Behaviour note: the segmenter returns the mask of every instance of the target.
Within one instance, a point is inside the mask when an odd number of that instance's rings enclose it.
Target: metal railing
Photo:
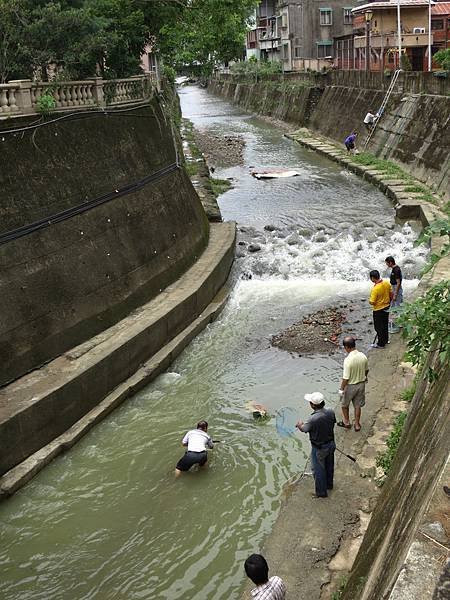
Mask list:
[[[380,107],[377,112],[378,116],[374,123],[372,128],[369,133],[365,141],[364,146],[365,151],[371,140],[379,122],[383,115],[385,111],[387,104],[394,89],[397,83],[398,78],[400,73],[403,72],[399,69],[395,70],[392,76],[390,84],[387,90],[382,103]]]

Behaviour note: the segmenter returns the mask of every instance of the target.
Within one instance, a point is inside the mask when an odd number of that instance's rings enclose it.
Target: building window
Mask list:
[[[294,54],[295,58],[301,58],[301,46],[295,46],[294,50]]]
[[[283,44],[283,59],[286,60],[288,59],[288,44]]]
[[[349,25],[353,24],[352,23],[352,17],[351,8],[345,8],[343,9],[344,13],[344,24]]]
[[[332,9],[319,9],[320,11],[320,25],[325,26],[331,26],[332,24]]]
[[[317,45],[317,57],[319,58],[323,58],[328,57],[332,55],[332,44],[331,40],[326,42],[318,42]]]
[[[431,30],[443,30],[444,28],[444,24],[442,19],[438,19],[440,20],[432,20],[431,23]]]

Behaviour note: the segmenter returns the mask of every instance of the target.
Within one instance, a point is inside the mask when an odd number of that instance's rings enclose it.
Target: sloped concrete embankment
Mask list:
[[[163,371],[183,349],[221,310],[227,298],[228,291],[225,284],[234,258],[235,223],[212,224],[208,247],[188,271],[156,297],[104,332],[65,353],[43,367],[24,376],[0,391],[0,476],[0,498],[10,495],[23,485],[55,456],[72,445],[96,423],[117,406]]]
[[[378,156],[394,160],[407,172],[429,186],[448,200],[450,197],[450,137],[448,133],[450,126],[450,100],[448,96],[409,94],[395,91],[369,145],[368,150]],[[384,91],[350,88],[336,86],[325,88],[308,126],[312,129],[343,144],[344,138],[353,131],[358,131],[360,138],[356,146],[362,147],[367,134],[363,125],[363,119],[368,110],[377,111],[384,98]]]
[[[448,516],[448,499],[444,496],[441,486],[449,484],[442,476],[450,451],[450,368],[448,364],[441,364],[437,353],[432,353],[424,367],[408,416],[402,438],[389,476],[383,488],[352,569],[350,577],[342,596],[343,600],[369,600],[411,598],[418,600],[431,598],[448,551],[449,531]],[[427,379],[429,366],[436,371],[437,379],[431,383]]]
[[[345,137],[354,130],[359,133],[359,145],[362,146],[367,134],[362,122],[368,110],[377,111],[382,104],[386,91],[387,83],[380,80],[378,90],[372,74],[337,72],[333,74],[333,85],[325,77],[321,80],[316,77],[296,79],[292,77],[284,81],[261,81],[257,83],[237,82],[230,78],[210,81],[209,89],[237,103],[245,109],[299,126],[305,126],[343,144]],[[448,133],[450,122],[450,101],[448,95],[414,93],[415,85],[399,80],[368,149],[376,155],[396,161],[409,173],[428,185],[446,199],[450,198],[449,174],[450,170],[450,137]],[[449,89],[441,85],[439,91]]]
[[[208,241],[208,222],[198,197],[184,169],[179,166],[170,122],[158,99],[154,98],[151,102],[118,110],[92,111],[61,116],[36,126],[25,119],[2,121],[2,195],[0,209],[0,292],[2,299],[0,323],[0,386],[45,363],[124,318],[128,313],[157,295],[186,271],[203,251]]]

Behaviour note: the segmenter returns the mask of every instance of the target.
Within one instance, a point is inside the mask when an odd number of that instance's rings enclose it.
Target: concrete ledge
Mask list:
[[[198,318],[146,362],[129,378],[117,387],[93,409],[78,421],[64,433],[25,460],[0,478],[0,500],[10,496],[23,486],[58,455],[70,448],[91,429],[125,400],[141,389],[167,368],[189,343],[194,338],[203,330],[205,326],[217,317],[225,305],[228,298],[229,287],[226,283],[213,300]]]
[[[31,458],[23,468],[25,475],[9,474],[0,480],[2,494],[11,493],[23,484],[5,482],[27,480],[65,447],[72,445],[69,429],[82,418],[93,421],[91,426],[142,385],[167,367],[171,361],[214,316],[224,300],[217,299],[209,306],[226,281],[234,258],[235,223],[211,224],[209,245],[193,266],[176,282],[165,289],[157,297],[102,333],[52,361],[42,368],[26,375],[0,391],[0,475],[7,473],[33,454],[46,447],[41,456]],[[89,412],[99,410],[99,403],[103,398],[108,407],[95,418]],[[68,437],[52,445],[53,440],[64,434]],[[155,363],[148,360],[155,356]]]

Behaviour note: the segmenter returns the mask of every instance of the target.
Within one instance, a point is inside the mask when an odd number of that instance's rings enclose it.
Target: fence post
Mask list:
[[[28,79],[22,80],[13,80],[8,82],[8,83],[17,85],[19,89],[16,95],[16,102],[17,106],[22,114],[34,112],[31,99],[31,91],[32,81]]]
[[[94,101],[100,106],[104,106],[105,102],[103,90],[103,86],[104,80],[100,77],[95,77],[91,78],[94,83],[93,84],[92,92]]]

